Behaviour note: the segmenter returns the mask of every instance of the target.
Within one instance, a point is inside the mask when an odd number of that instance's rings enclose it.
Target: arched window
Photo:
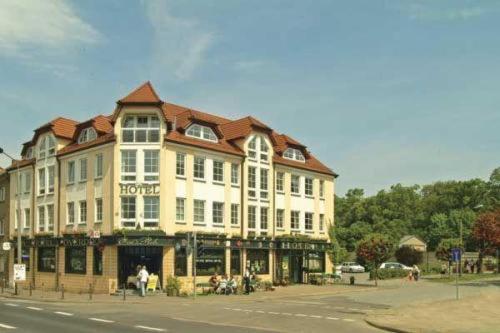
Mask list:
[[[269,161],[269,153],[270,149],[267,142],[264,137],[258,135],[254,135],[248,143],[248,147],[247,149],[249,158],[255,160],[260,159],[260,161],[267,162]]]
[[[38,147],[38,158],[41,159],[45,158],[46,156],[46,137],[43,137]]]
[[[303,153],[300,150],[292,148],[287,148],[283,155],[283,157],[289,159],[304,162],[305,160]]]
[[[94,140],[95,139],[97,138],[97,134],[94,128],[91,127],[83,129],[78,138],[78,142],[79,144]]]
[[[56,144],[54,138],[52,136],[48,136],[48,156],[52,156],[55,155],[55,146]]]
[[[197,124],[193,124],[187,129],[186,134],[188,136],[197,138],[209,141],[216,142],[218,141],[217,136],[216,136],[211,128]]]

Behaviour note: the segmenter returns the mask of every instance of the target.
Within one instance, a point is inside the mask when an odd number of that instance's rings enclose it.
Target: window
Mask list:
[[[304,162],[305,160],[303,153],[300,150],[292,148],[287,148],[283,155],[284,159],[285,158],[298,161]]]
[[[319,229],[320,231],[324,231],[324,214],[320,214],[319,217]]]
[[[144,203],[144,227],[158,227],[159,223],[159,197],[157,196],[145,196],[143,197]]]
[[[68,169],[67,170],[67,180],[68,184],[70,184],[74,183],[75,179],[75,161],[68,161],[67,164]]]
[[[298,211],[291,211],[291,224],[290,222],[291,229],[298,230],[300,227],[300,212]]]
[[[103,273],[103,247],[99,246],[94,246],[93,249],[93,275],[102,275]]]
[[[137,154],[136,150],[122,150],[121,153],[121,180],[127,182],[134,182],[136,179],[136,154]]]
[[[250,206],[249,204],[248,209],[248,229],[255,229],[256,227],[256,206]]]
[[[47,170],[48,170],[48,193],[53,193],[54,191],[54,177],[55,167],[53,166],[49,166]]]
[[[231,249],[231,255],[230,270],[230,274],[233,275],[240,275],[241,273],[241,250],[237,249]]]
[[[145,150],[144,153],[144,181],[149,182],[155,182],[159,180],[159,150]]]
[[[195,179],[204,179],[205,177],[205,158],[195,156],[194,159],[194,170],[193,168],[194,173],[193,175]]]
[[[318,272],[325,272],[325,252],[320,252],[312,251],[307,254],[307,263],[308,271],[309,273]]]
[[[76,274],[86,274],[86,246],[80,247],[65,247],[65,273]]]
[[[213,181],[216,182],[223,182],[224,180],[224,171],[223,166],[224,168],[224,164],[222,161],[218,161],[214,160],[213,163]]]
[[[220,202],[213,202],[212,207],[213,208],[212,210],[213,224],[223,224],[224,222],[224,204]]]
[[[31,189],[31,173],[28,172],[24,174],[24,193],[30,193]]]
[[[177,276],[187,276],[187,254],[186,247],[177,247],[176,245],[175,249],[174,268],[174,275]]]
[[[268,157],[269,149],[267,144],[264,138],[262,137],[260,137],[260,157],[261,161],[268,161],[269,158]]]
[[[264,231],[268,229],[268,208],[266,207],[261,207],[260,210],[260,229]]]
[[[282,209],[277,209],[276,214],[276,227],[280,229],[284,228],[284,210]]]
[[[160,122],[158,116],[127,116],[123,122],[122,135],[122,142],[151,143],[156,143],[160,141]]]
[[[97,138],[97,134],[94,128],[91,127],[83,129],[78,138],[78,143],[84,143],[90,141],[91,141]]]
[[[37,249],[38,253],[38,266],[37,268],[39,272],[55,272],[55,247],[40,247]]]
[[[284,190],[284,173],[282,172],[277,172],[276,177],[276,191],[279,192],[283,192]]]
[[[203,224],[205,223],[205,201],[203,200],[196,200],[195,198],[194,203],[194,223]]]
[[[55,155],[55,141],[53,137],[51,136],[49,136],[48,139],[48,156],[52,156]]]
[[[248,169],[248,188],[249,188],[248,192],[248,196],[252,198],[256,197],[256,190],[255,192],[256,184],[256,167],[249,166]]]
[[[313,179],[309,178],[305,178],[305,195],[309,196],[313,196]]]
[[[24,211],[24,229],[28,229],[30,228],[30,224],[31,212],[30,208],[25,208]]]
[[[256,145],[257,137],[253,137],[249,142],[248,145],[248,155],[250,159],[256,159],[257,155],[256,149]]]
[[[0,187],[0,201],[3,201],[1,202],[5,201],[5,197],[6,193],[5,187]]]
[[[225,270],[225,249],[205,249],[202,254],[196,257],[196,265],[197,275],[202,276],[209,276],[215,273],[220,274],[224,274]]]
[[[47,227],[47,231],[53,231],[54,229],[54,205],[50,204],[51,205],[47,205],[47,222],[48,220]]]
[[[26,159],[29,159],[33,158],[33,147],[29,147],[26,152]]]
[[[96,154],[95,158],[94,177],[95,179],[102,178],[103,174],[103,155],[101,154]]]
[[[123,227],[135,227],[136,221],[136,197],[130,196],[126,196],[128,197],[121,197],[121,222]]]
[[[80,159],[80,176],[79,181],[82,182],[86,181],[87,179],[87,160],[85,157],[84,159]]]
[[[313,213],[307,212],[305,214],[305,230],[313,230]]]
[[[231,225],[238,225],[239,223],[239,204],[231,204]]]
[[[201,139],[209,141],[216,142],[218,141],[217,136],[216,136],[211,128],[197,124],[193,124],[187,129],[186,134],[187,136]]]
[[[95,199],[95,223],[99,223],[102,222],[103,216],[103,200],[102,198],[99,198]]]
[[[85,224],[87,221],[87,202],[84,200],[79,202],[79,224]]]
[[[39,195],[41,195],[45,194],[46,181],[45,170],[46,169],[42,168],[38,170],[38,175]]]
[[[268,199],[268,170],[266,169],[260,169],[260,190],[261,188],[260,195],[261,199]]]
[[[43,206],[39,206],[38,209],[38,231],[40,232],[44,232],[45,230],[45,207]]]
[[[185,154],[181,153],[177,153],[176,156],[176,175],[181,176],[185,176]]]
[[[296,175],[292,175],[291,180],[291,192],[295,194],[299,194],[300,192],[300,177]]]
[[[183,198],[176,198],[176,221],[181,221],[181,222],[185,221],[185,199]]]
[[[319,194],[320,198],[324,198],[324,181],[322,180],[320,180],[319,187]]]
[[[30,271],[30,250],[28,247],[24,246],[22,247],[21,256],[21,263],[24,264],[25,264],[26,270],[26,271]],[[14,249],[14,259],[15,257],[17,262],[17,246],[15,246]]]
[[[67,224],[69,225],[73,225],[75,221],[75,206],[74,202],[68,202],[67,205]]]
[[[240,165],[232,163],[234,164],[231,164],[231,183],[234,185],[238,185],[239,183],[239,166]]]
[[[47,140],[46,142],[47,137],[42,138],[42,139],[38,148],[38,158],[40,159],[44,159],[46,156],[46,152]]]
[[[247,249],[246,267],[250,267],[250,271],[256,274],[269,274],[269,250],[251,249]]]

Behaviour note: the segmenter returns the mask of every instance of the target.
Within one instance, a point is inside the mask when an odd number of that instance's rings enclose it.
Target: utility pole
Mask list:
[[[460,237],[460,250],[462,253],[463,249],[463,234],[462,229],[463,231],[462,225],[462,221],[460,218],[460,231],[459,229]],[[460,255],[459,262],[459,275],[461,278],[462,272],[462,255]],[[458,299],[458,296],[457,297]]]

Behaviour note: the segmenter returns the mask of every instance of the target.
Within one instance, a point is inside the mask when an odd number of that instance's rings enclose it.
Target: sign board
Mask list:
[[[158,275],[152,274],[150,274],[148,279],[147,286],[147,291],[151,290],[154,291],[155,291],[158,285]],[[161,290],[161,285],[160,288]]]
[[[95,239],[99,239],[101,235],[100,236],[100,231],[98,230],[89,230],[88,233],[88,237],[91,238]]]
[[[453,248],[451,251],[452,257],[452,261],[456,262],[460,261],[461,257],[461,249],[457,248]]]
[[[14,264],[14,281],[25,281],[26,279],[26,265],[24,264]]]
[[[5,251],[9,251],[11,248],[11,243],[9,242],[4,242],[2,248]]]

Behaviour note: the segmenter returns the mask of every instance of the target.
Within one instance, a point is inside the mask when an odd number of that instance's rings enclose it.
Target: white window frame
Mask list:
[[[137,197],[135,196],[121,196],[120,199],[120,223],[122,227],[127,228],[135,228],[137,219]],[[128,215],[132,213],[132,209],[129,208],[133,207],[133,217],[126,217],[125,219],[125,215]],[[125,211],[125,207],[126,208],[130,209],[127,211]],[[125,204],[124,201],[128,201]],[[129,224],[134,224],[132,225]]]
[[[231,184],[234,185],[239,185],[239,181],[240,177],[239,178],[240,169],[240,165],[235,163],[232,163],[231,166]]]
[[[56,147],[56,143],[54,138],[50,135],[46,137],[48,138],[47,148],[47,155],[48,157],[53,156],[55,155]]]
[[[276,192],[280,193],[284,193],[284,183],[285,173],[283,172],[277,172],[276,175]]]
[[[239,208],[239,204],[231,204],[231,224],[232,226],[239,225],[239,213],[240,209]]]
[[[223,183],[224,181],[224,161],[217,160],[213,160],[213,182],[219,183]]]
[[[260,198],[264,200],[268,200],[269,198],[269,170],[264,168],[260,168]]]
[[[157,115],[126,115],[123,120],[122,127],[122,137],[121,141],[127,144],[134,143],[139,144],[160,143],[160,133],[161,125],[160,120]],[[137,141],[138,133],[144,132],[145,137],[145,141]],[[132,132],[132,141],[125,141],[126,136],[124,133],[127,132]],[[139,123],[139,119],[143,119],[146,118],[146,122],[145,126]],[[153,136],[156,136],[155,140],[153,140]],[[130,123],[127,122],[131,119]],[[127,126],[129,124],[132,126]]]
[[[39,232],[45,232],[45,223],[46,217],[45,210],[45,206],[41,205],[37,207],[37,211],[38,229]]]
[[[259,155],[260,157],[260,161],[265,162],[269,162],[269,147],[264,137],[260,136],[259,138],[260,142],[260,150]]]
[[[267,207],[260,207],[260,230],[263,231],[267,231],[269,226],[269,208]]]
[[[88,177],[88,162],[87,158],[82,158],[80,159],[79,160],[79,182],[86,182]]]
[[[185,198],[177,197],[176,200],[176,222],[185,222],[185,218],[186,200]]]
[[[277,209],[276,212],[276,228],[281,230],[284,229],[284,209]]]
[[[90,127],[83,129],[78,138],[78,143],[80,144],[91,141],[95,140],[97,138],[97,134],[94,128]]]
[[[95,216],[94,223],[102,223],[103,217],[103,198],[97,198],[94,200],[95,208]]]
[[[299,150],[294,148],[287,148],[283,154],[283,157],[287,159],[301,162],[305,162],[305,158],[303,153]]]
[[[304,229],[307,231],[313,231],[314,229],[314,213],[310,212],[305,212],[304,215]]]
[[[101,179],[103,176],[103,154],[101,153],[99,153],[95,155],[94,166],[94,179]]]
[[[45,168],[39,168],[38,171],[38,195],[45,195],[46,193],[46,172]]]
[[[257,136],[255,136],[249,141],[248,146],[248,153],[249,159],[253,160],[257,160]]]
[[[201,156],[194,156],[193,163],[193,178],[197,180],[205,180],[206,172],[206,158]],[[201,172],[201,177],[200,175]]]
[[[248,196],[251,198],[256,198],[256,180],[257,174],[256,176],[257,170],[258,169],[254,166],[248,166]]]
[[[219,226],[224,225],[224,203],[222,202],[214,202],[216,201],[212,202],[212,221],[213,225],[217,225]]]
[[[210,127],[204,126],[197,124],[192,124],[187,128],[186,132],[186,136],[194,138],[203,140],[217,143],[218,139],[214,132]]]
[[[54,213],[55,213],[53,204],[50,204],[46,206],[47,224],[47,230],[48,232],[52,232],[54,229]]]
[[[324,214],[319,214],[319,230],[320,232],[324,232],[325,227],[324,222]]]
[[[66,224],[69,225],[74,225],[76,219],[75,208],[75,202],[67,202],[67,206],[66,204],[67,210],[67,220]]]
[[[159,182],[160,157],[160,150],[148,150],[143,150],[144,168],[144,182],[149,183],[155,183]],[[151,165],[147,165],[146,161],[152,161]],[[153,163],[156,159],[156,165]],[[148,154],[153,154],[149,157]]]
[[[87,202],[86,200],[81,200],[79,201],[78,210],[78,224],[83,225],[87,224],[88,214],[87,215],[88,211]]]
[[[290,190],[292,194],[300,195],[300,182],[301,177],[298,175],[293,175],[292,173],[291,177]],[[298,181],[296,182],[296,184],[294,180]]]
[[[186,155],[183,153],[177,152],[176,155],[176,176],[185,177],[186,175],[186,170],[185,166],[186,162]]]
[[[300,211],[292,210],[290,214],[290,229],[293,231],[299,231],[300,229]],[[295,228],[294,225],[295,221],[297,224],[297,226]],[[297,219],[296,220],[296,221],[293,220]]]
[[[75,160],[73,160],[67,162],[67,182],[68,184],[72,184],[75,182],[76,170],[76,165]]]
[[[52,165],[47,167],[47,193],[50,194],[54,193],[55,181],[55,166]]]
[[[122,182],[127,183],[134,183],[137,179],[137,150],[124,149],[120,151],[121,170],[121,174],[120,178]],[[134,163],[128,163],[133,162]]]
[[[257,220],[256,216],[257,212],[257,206],[253,205],[248,205],[248,217],[247,215],[248,223],[248,230],[255,231],[256,229],[256,224]]]
[[[31,192],[31,172],[25,172],[24,175],[24,193],[27,194]]]
[[[143,227],[146,228],[155,228],[159,227],[160,211],[160,201],[158,196],[143,196],[143,216],[144,214]],[[156,206],[156,210],[152,209]]]
[[[319,183],[319,194],[320,198],[324,199],[324,188],[325,190],[324,186],[325,184],[324,180],[320,180]]]
[[[193,202],[193,224],[197,225],[203,225],[207,222],[205,220],[206,216],[205,211],[206,206],[206,202],[207,201],[203,200],[194,199]],[[197,206],[201,204],[201,207]]]
[[[314,195],[314,179],[309,177],[305,177],[305,180],[304,193],[306,196],[311,197]],[[308,183],[309,181],[309,185]]]
[[[47,138],[46,136],[42,138],[40,143],[38,147],[38,159],[43,159],[46,157],[47,151],[46,153],[47,147]]]

